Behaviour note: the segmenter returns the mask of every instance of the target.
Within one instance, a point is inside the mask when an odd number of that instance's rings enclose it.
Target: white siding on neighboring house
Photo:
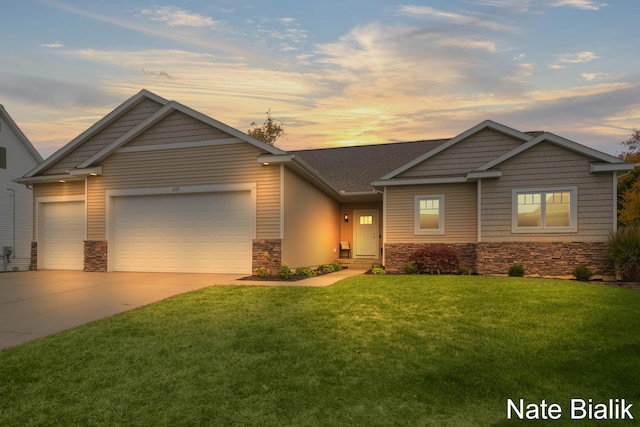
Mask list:
[[[613,220],[612,215],[615,198],[612,173],[590,174],[590,159],[574,152],[549,143],[541,143],[498,166],[502,173],[502,177],[496,180],[486,179],[482,181],[481,238],[483,242],[521,241],[605,241],[613,228]],[[531,188],[557,188],[564,186],[577,186],[578,208],[578,231],[565,233],[512,233],[512,190]]]
[[[5,115],[3,107],[0,113],[0,149],[5,157],[5,161],[0,169],[0,256],[2,256],[4,246],[12,247],[14,252],[10,263],[5,264],[5,259],[0,259],[0,271],[17,269],[24,270],[29,268],[30,262],[33,215],[32,191],[24,185],[11,181],[21,177],[36,166],[40,159],[35,158],[19,135],[14,132],[12,126],[16,126],[14,122],[8,123],[12,119]]]

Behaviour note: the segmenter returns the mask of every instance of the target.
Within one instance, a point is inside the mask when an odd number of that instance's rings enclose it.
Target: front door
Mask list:
[[[354,258],[373,258],[377,259],[379,256],[379,211],[374,209],[369,210],[354,210]]]

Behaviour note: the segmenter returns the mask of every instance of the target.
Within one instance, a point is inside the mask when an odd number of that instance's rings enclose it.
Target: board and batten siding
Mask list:
[[[293,268],[332,263],[338,256],[340,233],[340,204],[316,187],[295,173],[285,167],[284,178],[284,236],[282,250],[282,261]]]
[[[88,240],[106,240],[106,194],[107,190],[142,188],[177,187],[203,185],[251,183],[257,184],[257,209],[256,238],[261,239],[280,239],[280,170],[278,166],[263,166],[256,161],[262,150],[239,140],[235,143],[202,147],[119,153],[112,155],[103,162],[103,176],[88,177],[88,192],[87,196],[88,214]]]
[[[456,175],[463,175],[507,152],[524,142],[490,129],[484,129],[413,167],[398,176],[402,178]]]
[[[42,175],[61,174],[66,173],[66,170],[72,169],[97,152],[139,124],[160,109],[162,105],[150,99],[145,98],[120,117],[115,120],[107,127],[99,131],[87,141],[44,171]]]
[[[614,194],[612,173],[590,174],[590,160],[582,155],[549,143],[540,143],[519,155],[497,166],[502,172],[502,177],[496,180],[486,179],[481,182],[481,240],[485,242],[562,241],[606,241],[613,228],[614,219],[613,212],[616,195]],[[577,232],[559,233],[511,233],[512,215],[512,189],[543,188],[558,188],[564,186],[568,187],[577,186],[578,203],[577,214]]]
[[[391,186],[386,188],[386,207],[385,216],[386,238],[385,243],[471,243],[477,241],[477,188],[475,183],[457,184],[419,185],[411,186]],[[416,235],[415,230],[415,196],[444,195],[445,231],[444,235]]]

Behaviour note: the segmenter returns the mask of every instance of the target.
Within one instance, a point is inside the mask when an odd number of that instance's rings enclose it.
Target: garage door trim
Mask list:
[[[114,211],[115,199],[121,197],[149,196],[160,195],[201,194],[212,194],[224,192],[239,192],[250,191],[251,206],[250,219],[251,226],[250,234],[252,239],[256,239],[257,189],[257,183],[241,183],[235,184],[199,185],[143,188],[107,190],[105,194],[106,196],[106,209],[107,213],[106,230],[106,236],[108,241],[114,241],[115,235],[115,215]],[[108,260],[108,271],[113,271],[113,254],[109,253]]]

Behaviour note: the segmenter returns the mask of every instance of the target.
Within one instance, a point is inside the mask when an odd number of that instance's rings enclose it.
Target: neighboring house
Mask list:
[[[505,273],[510,265],[518,262],[543,275],[569,274],[578,265],[588,265],[601,274],[608,272],[602,250],[610,232],[616,229],[616,185],[618,175],[633,169],[633,164],[546,132],[524,133],[488,120],[452,139],[288,152],[263,143],[183,105],[142,90],[24,176],[19,182],[33,186],[35,211],[32,267],[40,269],[82,269],[89,271],[223,272],[248,274],[259,268],[277,270],[284,261],[292,268],[330,263],[340,256],[340,241],[350,242],[349,257],[384,264],[390,270],[401,270],[411,252],[426,243],[446,243],[459,249],[464,264],[479,273]]]
[[[4,107],[0,104],[0,257],[0,271],[24,270],[30,267],[32,231],[32,190],[22,185],[16,184],[13,180],[22,176],[42,161],[42,158],[7,112]]]

